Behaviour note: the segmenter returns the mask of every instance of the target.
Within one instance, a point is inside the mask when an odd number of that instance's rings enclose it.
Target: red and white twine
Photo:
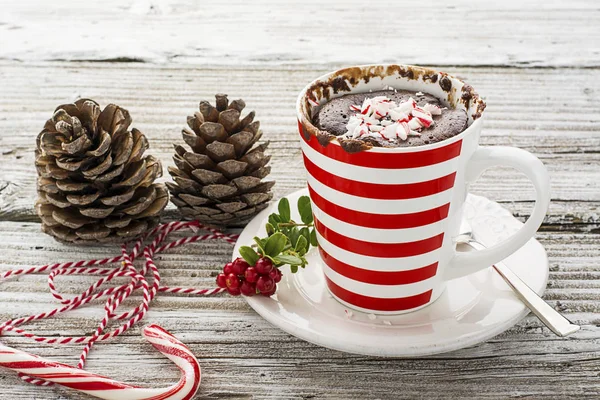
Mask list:
[[[50,311],[29,316],[12,319],[0,324],[0,335],[8,331],[43,343],[55,344],[85,343],[76,368],[83,369],[89,353],[96,342],[105,340],[121,335],[145,317],[152,301],[159,292],[175,294],[206,296],[222,293],[225,289],[217,288],[204,289],[162,286],[160,272],[154,261],[154,255],[179,246],[204,240],[221,239],[234,244],[238,235],[221,233],[217,230],[204,226],[197,221],[178,221],[160,225],[134,243],[130,252],[128,243],[121,245],[121,256],[81,261],[50,264],[38,267],[11,270],[0,274],[0,281],[23,275],[49,272],[48,283],[51,295],[63,305]],[[44,319],[79,308],[95,300],[105,298],[104,315],[93,334],[89,336],[51,338],[40,336],[19,327],[33,321]],[[66,298],[60,294],[55,285],[55,277],[64,275],[92,275],[102,277],[77,297]],[[207,234],[185,237],[166,244],[162,244],[169,234],[189,227],[195,232],[201,229],[210,232]],[[129,312],[116,313],[119,306],[136,291],[142,291],[142,302]],[[52,385],[52,382],[20,374],[21,379],[32,384],[43,386]],[[117,278],[129,278],[128,282],[116,287],[103,288],[101,286]],[[135,269],[134,262],[141,255],[145,260],[140,270]],[[124,321],[119,327],[107,331],[110,321]],[[120,263],[117,268],[100,268],[104,265]],[[150,244],[142,248],[146,240],[153,238]]]

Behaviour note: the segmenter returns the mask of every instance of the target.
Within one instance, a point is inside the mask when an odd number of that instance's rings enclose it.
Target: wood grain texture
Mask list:
[[[594,281],[600,272],[600,250],[592,234],[545,233],[537,235],[550,256],[551,274],[546,299],[584,328],[569,339],[559,340],[534,318],[528,317],[508,332],[475,347],[422,359],[388,360],[346,354],[322,348],[294,338],[272,327],[253,312],[241,299],[222,296],[206,298],[159,296],[146,320],[161,324],[190,346],[202,363],[204,378],[199,398],[269,399],[410,398],[499,398],[515,397],[594,398],[600,395],[596,381],[600,366],[600,318],[600,295],[598,283]],[[142,340],[139,327],[114,340],[97,345],[90,358],[89,369],[95,372],[122,377],[125,381],[164,385],[177,379],[177,373],[171,365]],[[111,249],[106,247],[85,249],[57,244],[39,233],[37,223],[0,222],[0,271],[17,265],[109,255]],[[203,286],[210,285],[217,267],[228,259],[232,247],[215,241],[173,250],[161,256],[159,264],[166,284]],[[33,275],[3,283],[0,295],[0,319],[51,308],[44,275]],[[31,329],[48,336],[85,334],[93,329],[102,312],[97,308],[87,308],[48,321],[31,324]],[[78,356],[79,346],[48,346],[10,335],[2,339],[9,345],[66,362],[71,362]],[[58,398],[64,391],[31,388],[20,384],[12,374],[0,377],[1,392],[9,399]],[[80,292],[92,280],[82,277],[63,277],[56,281],[68,293]]]
[[[224,8],[217,2],[199,2],[192,0],[102,0],[70,2],[36,0],[20,2],[0,0],[0,58],[29,61],[52,60],[106,60],[140,62],[158,62],[238,64],[315,64],[338,63],[357,64],[388,62],[440,65],[600,66],[600,10],[594,1],[574,0],[563,2],[509,0],[491,3],[457,0],[450,3],[433,0],[416,2],[405,1],[366,2],[362,0],[295,0],[282,2],[275,0],[229,0]]]
[[[162,295],[155,301],[146,321],[161,324],[192,348],[202,364],[204,374],[199,399],[259,399],[518,398],[599,398],[600,361],[600,137],[600,69],[522,69],[462,67],[447,70],[464,77],[487,98],[488,107],[482,144],[519,146],[534,153],[544,161],[551,173],[553,203],[538,238],[547,249],[550,262],[550,281],[544,298],[584,328],[571,338],[560,340],[530,316],[508,332],[472,348],[420,359],[381,359],[345,354],[306,343],[271,326],[251,310],[242,299],[223,296],[208,298]],[[294,108],[296,94],[306,83],[330,68],[307,66],[253,66],[218,68],[191,66],[109,63],[27,63],[1,62],[0,71],[0,272],[18,266],[114,255],[116,248],[108,246],[84,248],[61,245],[41,233],[32,206],[35,197],[34,140],[55,106],[80,96],[93,97],[104,105],[112,101],[130,110],[135,125],[149,137],[152,153],[170,166],[172,142],[181,142],[179,134],[187,115],[195,110],[200,99],[209,99],[217,92],[227,92],[231,98],[241,97],[255,110],[270,143],[277,197],[304,186],[304,174],[297,141]],[[160,386],[173,382],[179,375],[169,362],[143,342],[139,326],[118,339],[99,344],[90,356],[89,370],[132,382]],[[212,285],[218,267],[228,260],[233,246],[216,240],[173,250],[158,257],[165,284],[204,287]],[[54,307],[43,275],[33,275],[0,283],[0,320]],[[505,168],[487,172],[474,186],[472,191],[498,200],[519,217],[528,217],[534,193],[526,179]],[[37,322],[27,327],[46,336],[82,335],[93,331],[102,312],[92,306],[46,322]],[[39,389],[21,383],[13,374],[0,372],[0,399],[85,399],[59,389]],[[82,347],[41,345],[20,337],[2,337],[7,344],[64,362],[74,363]],[[92,281],[85,277],[62,277],[56,280],[65,293],[76,294]],[[175,208],[169,207],[166,218],[178,218]]]
[[[152,154],[162,160],[164,166],[172,165],[172,143],[182,143],[180,131],[185,124],[185,117],[196,110],[200,99],[211,99],[219,91],[226,92],[233,98],[244,98],[249,110],[255,110],[265,132],[265,138],[271,141],[273,176],[278,183],[275,187],[276,196],[281,196],[304,186],[304,173],[296,136],[295,107],[296,95],[304,85],[326,70],[310,68],[236,68],[214,69],[207,68],[94,63],[21,65],[6,63],[0,65],[0,83],[4,89],[0,94],[0,200],[0,218],[7,220],[35,220],[32,205],[35,198],[35,170],[32,166],[35,137],[56,106],[79,96],[94,98],[103,105],[114,102],[128,109],[133,116],[134,126],[142,130],[150,140]],[[600,221],[600,110],[597,105],[600,100],[600,69],[571,70],[473,68],[448,69],[465,78],[487,99],[488,107],[482,144],[518,146],[534,153],[544,161],[551,173],[553,201],[546,222],[555,226],[568,224],[569,228],[583,231],[598,230]],[[509,209],[520,216],[528,216],[534,192],[526,178],[508,169],[500,168],[489,172],[472,187],[474,192],[508,204]],[[167,215],[176,216],[171,206]]]

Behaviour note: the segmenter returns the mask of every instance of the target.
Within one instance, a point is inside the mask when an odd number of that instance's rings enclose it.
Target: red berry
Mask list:
[[[244,281],[240,287],[240,290],[243,295],[248,296],[254,296],[256,293],[256,288],[254,284],[247,281]]]
[[[234,296],[239,296],[241,293],[240,288],[227,288],[228,293]]]
[[[277,288],[276,285],[274,285],[271,291],[265,292],[261,292],[261,295],[267,297],[269,297],[275,294]]]
[[[223,269],[223,273],[226,275],[233,273],[233,263],[230,262],[225,265]]]
[[[227,288],[233,289],[237,289],[239,288],[241,283],[239,278],[234,274],[233,273],[226,276],[226,284]]]
[[[246,281],[253,283],[254,283],[258,280],[259,276],[259,275],[255,268],[253,267],[249,267],[245,272],[245,277]]]
[[[226,276],[224,273],[220,273],[219,275],[218,273],[216,280],[216,284],[221,288],[226,288],[227,286],[226,280]]]
[[[256,284],[256,288],[262,293],[268,293],[268,292],[272,291],[275,286],[275,284],[274,280],[267,276],[261,276],[258,280]]]
[[[264,257],[262,258],[261,258],[256,262],[255,267],[258,273],[262,275],[266,275],[270,273],[273,268],[273,265],[270,259]]]
[[[280,282],[282,278],[282,274],[280,270],[276,268],[275,268],[269,273],[269,277],[274,280],[275,284],[276,283]]]
[[[237,275],[243,275],[246,270],[250,265],[242,258],[238,258],[231,264],[233,264],[232,268],[232,272]]]

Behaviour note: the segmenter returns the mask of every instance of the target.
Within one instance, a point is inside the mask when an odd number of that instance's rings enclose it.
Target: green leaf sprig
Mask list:
[[[271,213],[266,224],[267,238],[254,237],[254,244],[250,246],[241,246],[239,252],[246,262],[253,266],[259,258],[265,257],[271,260],[277,268],[290,264],[291,273],[296,273],[300,267],[304,268],[308,264],[305,256],[311,245],[317,247],[317,241],[310,199],[306,196],[302,196],[298,200],[297,206],[302,223],[292,220],[289,200],[285,197],[278,202],[278,213]]]

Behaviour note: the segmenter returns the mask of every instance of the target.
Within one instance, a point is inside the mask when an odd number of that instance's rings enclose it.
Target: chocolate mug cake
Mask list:
[[[467,127],[468,118],[465,110],[445,108],[441,101],[433,95],[420,92],[389,89],[364,93],[348,94],[332,99],[317,110],[313,117],[313,123],[316,127],[341,139],[358,141],[378,147],[398,147],[419,146],[442,141],[463,132]]]

